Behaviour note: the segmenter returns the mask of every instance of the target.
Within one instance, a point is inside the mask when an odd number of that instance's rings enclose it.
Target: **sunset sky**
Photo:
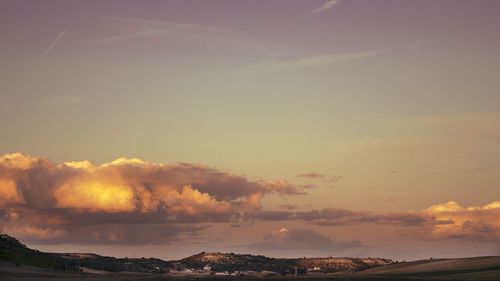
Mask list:
[[[281,257],[322,256],[377,256],[398,259],[500,255],[500,0],[285,0],[47,1],[3,0],[0,5],[0,233],[11,234],[35,249],[62,252],[93,252],[106,255],[138,257],[180,258],[203,251],[250,253]]]

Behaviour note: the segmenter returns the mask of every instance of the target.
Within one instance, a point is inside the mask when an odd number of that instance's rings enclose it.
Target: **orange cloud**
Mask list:
[[[66,234],[64,230],[46,226],[42,226],[30,225],[25,224],[23,225],[10,225],[4,228],[2,231],[10,233],[22,233],[27,236],[42,240],[45,239],[50,239],[61,238]]]
[[[182,206],[186,206],[186,213],[197,213],[197,204],[205,208],[214,207],[216,212],[227,209],[228,202],[248,202],[253,206],[260,206],[261,197],[268,193],[278,193],[284,195],[302,194],[301,189],[284,180],[272,181],[252,181],[244,177],[217,170],[206,166],[182,163],[176,164],[165,164],[151,163],[135,158],[121,158],[99,165],[95,165],[88,161],[74,161],[57,164],[45,159],[14,153],[0,157],[0,168],[5,178],[1,178],[0,187],[3,201],[17,204],[21,203],[48,206],[54,205],[60,208],[94,211],[122,212],[137,211],[155,211],[160,205],[175,206],[175,211],[182,214]],[[44,192],[44,197],[37,196]]]
[[[134,194],[131,187],[114,183],[108,183],[104,181],[94,180],[87,180],[83,181],[77,180],[71,183],[64,184],[55,190],[54,195],[56,202],[56,206],[62,208],[67,208],[84,209],[92,211],[108,211],[112,212],[127,211],[131,211],[135,210],[134,200]]]
[[[11,203],[22,203],[25,201],[24,200],[17,190],[16,184],[13,180],[0,178],[0,207],[4,204]]]
[[[207,193],[203,193],[189,186],[184,186],[180,191],[168,189],[160,189],[158,192],[160,200],[165,204],[170,207],[173,213],[186,213],[190,215],[194,215],[208,212],[223,213],[231,210],[231,205],[227,202],[221,202],[214,199]]]
[[[167,235],[160,236],[156,241],[163,241],[173,237],[179,232],[195,231],[201,227],[183,227],[174,225],[178,224],[207,222],[230,222],[241,215],[241,210],[250,209],[260,209],[263,196],[270,193],[277,193],[281,195],[296,195],[303,194],[302,188],[281,180],[273,181],[253,180],[203,165],[181,163],[171,164],[151,163],[135,158],[120,158],[110,162],[96,165],[88,161],[70,161],[59,164],[46,159],[16,153],[0,156],[0,231],[8,232],[20,236],[25,235],[41,242],[50,240],[50,235],[57,237],[63,236],[91,243],[97,243],[103,240],[114,243],[139,243],[143,241],[127,233],[139,224],[153,232],[165,233],[165,227],[171,230]]]
[[[500,240],[500,201],[495,201],[483,206],[476,206],[464,207],[453,201],[445,203],[434,205],[425,210],[424,213],[434,217],[437,221],[446,221],[449,223],[441,224],[436,224],[432,230],[432,237],[438,239],[446,239],[450,238],[459,239],[486,240]]]
[[[413,232],[427,239],[463,239],[483,241],[500,241],[500,201],[495,201],[483,206],[476,206],[464,207],[453,201],[437,204],[419,212],[381,213],[332,208],[326,208],[321,210],[301,211],[292,211],[260,210],[254,211],[248,210],[243,217],[243,220],[251,222],[255,220],[268,221],[288,221],[292,220],[303,221],[310,224],[322,226],[332,226],[349,225],[370,224],[389,225],[399,227],[413,227]]]
[[[6,167],[9,168],[24,169],[28,169],[37,162],[38,159],[34,157],[28,156],[21,153],[14,153],[10,154],[6,154],[2,156],[0,156],[0,166]]]

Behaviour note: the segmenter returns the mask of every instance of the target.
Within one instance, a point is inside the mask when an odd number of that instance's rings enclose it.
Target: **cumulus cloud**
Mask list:
[[[16,187],[16,183],[13,181],[9,179],[0,179],[0,206],[1,206],[8,203],[23,203],[24,201],[20,194],[19,193]]]
[[[453,201],[445,203],[434,205],[425,210],[424,212],[442,221],[449,221],[449,223],[437,225],[432,229],[431,237],[437,239],[450,239],[500,241],[500,201],[496,201],[482,206],[476,206],[464,207]]]
[[[280,210],[269,210],[262,208],[262,200],[267,194],[290,195],[302,195],[306,187],[297,186],[283,180],[255,180],[203,165],[183,163],[169,164],[152,163],[134,158],[121,158],[98,166],[86,160],[58,163],[46,159],[15,153],[0,156],[0,232],[5,232],[27,240],[49,243],[59,242],[134,244],[147,243],[163,243],[174,240],[183,235],[191,235],[215,223],[224,223],[235,226],[260,221],[300,221],[308,225],[332,226],[343,225],[375,224],[402,227],[412,227],[425,238],[491,241],[500,241],[500,202],[496,201],[482,206],[464,207],[453,201],[434,205],[421,211],[411,212],[382,213],[334,208],[303,211],[292,205],[282,205]],[[270,236],[267,241],[283,236],[292,239],[297,232]],[[149,233],[147,239],[135,237],[139,230]]]
[[[150,163],[137,159],[121,158],[111,162],[93,166],[89,161],[69,162],[58,164],[42,158],[37,158],[17,153],[0,156],[0,166],[2,185],[1,192],[9,195],[11,203],[18,203],[25,199],[27,205],[36,205],[40,206],[50,203],[62,208],[96,211],[149,211],[158,209],[164,205],[175,206],[179,212],[183,212],[177,202],[189,202],[184,210],[189,213],[196,213],[192,206],[209,206],[222,210],[227,203],[243,205],[248,202],[252,204],[258,204],[261,197],[269,193],[277,193],[283,195],[296,195],[303,194],[302,189],[284,180],[272,181],[252,181],[242,176],[235,175],[206,166],[185,163],[169,164]],[[43,189],[45,196],[39,196]]]
[[[88,161],[76,161],[61,163],[55,163],[47,159],[15,153],[0,156],[0,208],[4,214],[1,220],[1,231],[46,240],[50,237],[71,237],[75,240],[79,240],[77,233],[87,233],[92,239],[82,239],[87,242],[108,241],[119,243],[132,243],[132,238],[125,234],[134,224],[143,225],[145,230],[150,229],[154,232],[168,225],[169,233],[198,230],[195,228],[182,228],[179,224],[199,222],[230,222],[236,219],[242,210],[257,210],[261,208],[261,200],[266,194],[297,195],[303,194],[302,188],[283,180],[271,181],[256,181],[203,165],[182,163],[170,164],[151,163],[135,158],[122,158],[96,166]],[[101,233],[97,229],[107,229],[106,233]]]
[[[351,248],[362,247],[363,245],[360,241],[340,242],[336,242],[328,237],[309,229],[290,229],[282,228],[264,236],[263,241],[248,246],[257,249],[277,249],[282,250],[293,249],[298,250],[322,250],[327,251],[347,249]]]

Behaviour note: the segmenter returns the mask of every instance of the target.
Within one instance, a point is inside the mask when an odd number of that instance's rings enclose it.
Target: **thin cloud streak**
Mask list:
[[[299,70],[303,69],[325,67],[339,63],[355,61],[367,59],[389,52],[389,50],[382,49],[380,50],[376,50],[352,53],[319,55],[285,60],[278,60],[270,62],[264,62],[252,65],[247,68],[259,72],[264,72],[268,71],[272,72],[291,71]]]
[[[296,175],[295,177],[298,178],[302,178],[312,180],[322,180],[328,182],[334,182],[339,180],[343,177],[341,176],[331,176],[324,174],[317,173],[313,172],[308,172],[310,173],[305,173]]]
[[[116,35],[104,38],[89,41],[85,43],[89,45],[100,44],[105,44],[153,36],[170,36],[192,40],[206,40],[220,44],[231,45],[245,50],[264,51],[271,49],[283,49],[288,47],[283,44],[271,42],[265,42],[252,36],[227,29],[217,27],[187,23],[181,23],[169,21],[136,18],[118,17],[110,17],[106,16],[100,18],[105,21],[143,26],[144,29],[131,34],[120,35]]]
[[[51,51],[59,42],[66,34],[68,29],[64,29],[61,33],[59,33],[57,37],[55,39],[48,47],[45,51],[39,58],[40,59],[42,59],[46,57]]]
[[[327,0],[322,6],[314,10],[309,13],[311,15],[316,14],[323,11],[330,9],[336,5],[342,2],[342,0]]]
[[[384,53],[388,50],[373,50],[375,51],[370,51],[355,53],[328,55],[324,55],[314,56],[302,58],[295,60],[284,62],[283,63],[284,66],[293,67],[299,66],[312,67],[317,67],[334,64],[339,62],[359,60],[372,57]]]
[[[141,31],[136,33],[121,35],[112,36],[104,38],[92,40],[84,43],[87,45],[91,45],[108,44],[122,41],[135,39],[140,38],[147,37],[155,35],[163,34],[168,32],[168,30],[148,30],[144,31]]]
[[[248,37],[240,33],[225,29],[221,28],[194,24],[184,23],[180,23],[168,21],[163,21],[146,19],[136,18],[112,17],[102,17],[102,19],[110,21],[125,22],[137,24],[156,25],[165,26],[174,28],[187,30],[195,32],[207,32],[224,34],[239,37]]]

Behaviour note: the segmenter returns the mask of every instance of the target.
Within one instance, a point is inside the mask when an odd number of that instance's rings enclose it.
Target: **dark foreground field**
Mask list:
[[[487,280],[496,281],[500,280],[500,257],[479,257],[475,258],[455,259],[445,259],[425,260],[387,265],[354,273],[340,273],[328,274],[316,273],[305,276],[295,277],[286,277],[282,276],[268,277],[232,277],[222,276],[218,277],[174,276],[157,274],[131,273],[87,274],[68,274],[52,270],[28,266],[23,266],[17,267],[13,264],[9,263],[0,263],[0,280],[24,281],[73,280],[106,281],[146,281],[179,280],[201,280],[205,281],[214,280],[253,280],[257,279],[278,280],[338,280],[363,281],[371,280],[380,281],[413,280],[417,281],[434,280]]]

